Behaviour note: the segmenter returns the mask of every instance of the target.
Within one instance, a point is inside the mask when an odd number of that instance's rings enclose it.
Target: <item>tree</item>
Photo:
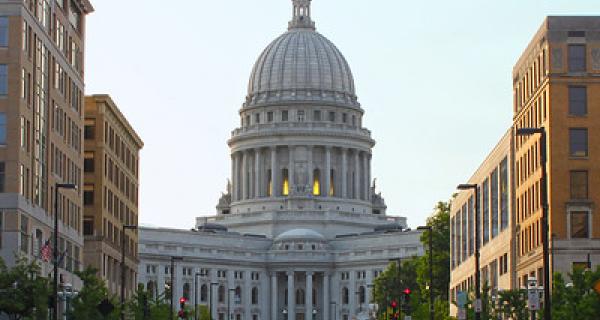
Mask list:
[[[151,292],[145,290],[143,284],[138,284],[137,290],[131,299],[126,304],[130,315],[133,315],[135,320],[161,320],[169,318],[170,309],[170,305],[166,303],[163,297],[153,297]]]
[[[89,267],[82,271],[75,272],[76,274],[83,282],[83,286],[76,297],[72,300],[72,310],[69,311],[70,318],[73,319],[99,320],[112,319],[116,320],[119,319],[119,312],[118,307],[109,315],[106,318],[102,316],[98,309],[98,305],[109,296],[104,281],[97,277],[97,269]],[[116,305],[116,304],[113,298],[112,304]]]
[[[575,268],[573,272],[569,276],[572,282],[567,284],[561,273],[555,273],[553,278],[552,307],[552,312],[553,318],[564,320],[595,320],[600,319],[600,294],[594,291],[593,287],[596,282],[600,280],[600,266],[594,271],[587,271],[581,268]]]
[[[28,263],[26,259],[22,258],[17,259],[16,264],[13,268],[8,268],[3,260],[0,257],[0,314],[6,314],[10,320],[17,320],[26,318],[33,319],[44,319],[47,317],[48,303],[48,296],[49,292],[47,280],[40,275],[41,271],[39,265],[35,262]]]

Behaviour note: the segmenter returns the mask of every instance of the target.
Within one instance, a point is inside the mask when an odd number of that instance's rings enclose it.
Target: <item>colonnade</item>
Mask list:
[[[310,194],[314,196],[343,198],[370,201],[371,159],[370,151],[353,148],[307,145],[288,145],[246,149],[232,152],[232,202],[254,199],[299,194]]]

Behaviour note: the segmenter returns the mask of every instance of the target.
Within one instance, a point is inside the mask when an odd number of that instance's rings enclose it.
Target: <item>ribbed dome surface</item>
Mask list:
[[[359,106],[356,100],[353,76],[346,60],[332,42],[314,30],[306,28],[302,29],[292,29],[275,39],[262,53],[255,64],[250,78],[247,98],[245,106],[268,105],[295,101],[308,102],[312,101],[339,104],[355,107]]]

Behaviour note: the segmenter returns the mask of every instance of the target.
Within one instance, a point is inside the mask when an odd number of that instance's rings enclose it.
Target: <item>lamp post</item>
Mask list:
[[[212,309],[213,297],[213,292],[212,290],[213,286],[216,286],[220,284],[216,282],[212,282],[210,283],[209,296],[209,306],[210,320],[214,320],[213,317]]]
[[[53,266],[53,301],[53,319],[58,320],[58,292],[59,288],[58,284],[59,270],[58,272],[59,264],[58,239],[59,239],[58,206],[58,195],[59,189],[71,189],[76,190],[77,186],[72,183],[56,183],[54,193],[54,230],[53,259],[54,257]]]
[[[125,320],[125,310],[124,312],[125,306],[125,273],[126,269],[125,256],[125,249],[126,245],[125,240],[125,230],[134,230],[139,227],[136,225],[123,225],[122,229],[121,242],[121,271],[121,286],[120,290],[121,316],[121,320]]]
[[[283,308],[282,311],[283,316],[283,320],[286,320],[287,319],[287,315],[288,311],[287,308]]]
[[[316,308],[313,308],[312,311],[312,318],[310,319],[315,320],[316,318],[317,312],[318,312]]]
[[[175,261],[182,261],[183,259],[182,257],[172,256],[171,257],[170,276],[171,280],[171,284],[170,289],[171,289],[170,296],[170,319],[173,320],[174,302],[174,297],[173,299],[175,289],[174,280],[175,280],[174,276],[175,270]]]
[[[434,303],[433,280],[433,247],[432,243],[433,241],[433,226],[419,226],[416,230],[428,230],[429,232],[429,289],[429,304],[430,320],[434,320]]]
[[[522,128],[516,130],[516,136],[527,136],[535,134],[540,134],[540,156],[541,176],[540,187],[542,211],[542,237],[543,253],[544,279],[544,320],[551,320],[550,272],[549,249],[549,235],[548,214],[549,206],[548,202],[547,179],[547,170],[546,166],[547,160],[547,150],[546,145],[547,135],[544,127],[537,128]]]
[[[480,231],[479,218],[480,211],[479,198],[479,186],[476,184],[460,184],[456,189],[463,190],[473,190],[475,194],[475,292],[476,296],[475,307],[475,320],[481,320],[481,292],[480,287],[481,283],[480,278],[480,251],[479,253],[480,238],[479,229]]]

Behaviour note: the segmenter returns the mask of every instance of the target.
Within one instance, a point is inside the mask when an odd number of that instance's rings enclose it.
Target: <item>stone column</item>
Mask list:
[[[359,150],[355,148],[354,153],[354,162],[355,166],[354,173],[354,199],[360,199],[360,163]]]
[[[352,318],[356,313],[356,304],[357,300],[356,289],[356,271],[353,270],[348,272],[350,276],[349,283],[349,318]]]
[[[258,299],[260,311],[259,320],[270,320],[270,313],[269,306],[271,302],[268,297],[269,297],[269,283],[270,279],[268,273],[263,271],[259,275],[260,278],[259,295]]]
[[[323,196],[328,197],[329,197],[330,184],[331,168],[331,147],[326,145],[325,150],[325,171],[323,176],[324,180],[323,181],[324,191]]]
[[[251,300],[252,286],[250,281],[251,279],[251,271],[243,271],[244,273],[244,286],[242,300],[243,298],[244,315],[243,319],[250,320],[252,320],[251,309]]]
[[[218,298],[218,285],[214,286],[213,287],[212,283],[218,283],[217,280],[217,270],[215,269],[210,269],[209,273],[210,275],[210,282],[208,287],[210,296],[209,307],[211,308],[212,312],[213,320],[218,318],[217,312]]]
[[[348,173],[347,166],[347,149],[345,148],[341,148],[342,160],[341,184],[342,184],[341,195],[342,199],[347,197],[347,171]]]
[[[261,176],[260,172],[261,166],[260,159],[261,161],[260,148],[256,148],[255,151],[255,160],[254,158],[255,170],[254,177],[255,181],[254,194],[254,198],[259,198],[262,196],[261,181]]]
[[[227,315],[227,319],[236,319],[232,316],[236,313],[234,311],[236,306],[234,297],[233,293],[231,289],[235,289],[234,276],[234,270],[228,269],[226,274],[227,278],[226,294],[228,299],[224,302],[227,303],[230,307],[229,314]]]
[[[295,286],[294,271],[288,271],[287,274],[287,285],[288,293],[287,291],[288,307],[288,320],[295,320]]]
[[[313,163],[313,147],[314,146],[311,145],[307,146],[308,158],[307,165],[308,177],[308,181],[309,189],[308,191],[312,196],[313,192],[314,176],[313,172],[314,168]]]
[[[323,305],[322,320],[330,320],[330,316],[329,315],[330,311],[329,309],[330,305],[329,290],[329,271],[328,273],[327,271],[323,273],[323,281],[322,285],[323,289]]]
[[[158,268],[157,273],[158,271],[157,283],[156,292],[156,296],[160,296],[159,295],[164,293],[165,289],[164,284],[165,286],[165,281],[164,266],[160,265],[158,265],[157,268]]]
[[[333,314],[333,320],[335,320],[339,319],[339,316],[338,316],[341,312],[342,308],[341,299],[340,272],[332,272],[331,277],[332,275],[332,279],[330,283],[330,287],[332,299],[331,300],[335,302],[336,306],[334,310],[332,310]]]
[[[295,190],[294,189],[295,184],[294,179],[294,150],[293,146],[289,145],[288,147],[289,153],[288,175],[289,190],[288,191],[289,195],[293,194]]]
[[[279,185],[277,177],[278,177],[277,154],[277,150],[275,146],[271,148],[271,197],[276,197],[278,194]]]
[[[239,160],[238,153],[236,152],[232,154],[232,200],[233,202],[238,201],[239,197],[239,180],[238,182],[239,174]]]
[[[313,287],[313,272],[306,272],[306,276],[305,297],[305,320],[313,320],[312,317],[312,311],[313,307],[312,303],[313,291],[312,293]]]
[[[364,181],[362,185],[364,187],[362,199],[367,201],[368,200],[369,186],[369,179],[368,158],[368,153],[364,152],[363,155],[363,177]]]
[[[370,153],[368,153],[366,154],[367,158],[367,200],[370,201],[371,201],[371,188],[370,190],[371,184],[371,159],[372,157]]]
[[[273,271],[272,273],[271,271],[271,320],[277,320],[278,312],[278,300],[277,302],[278,293],[277,272]]]
[[[365,286],[366,292],[366,299],[367,309],[368,307],[372,300],[372,296],[373,276],[373,270],[368,270],[366,276],[366,288]]]
[[[248,175],[247,164],[248,160],[247,151],[242,151],[242,165],[241,172],[242,178],[241,176],[242,187],[242,191],[241,200],[249,199],[248,198]]]

